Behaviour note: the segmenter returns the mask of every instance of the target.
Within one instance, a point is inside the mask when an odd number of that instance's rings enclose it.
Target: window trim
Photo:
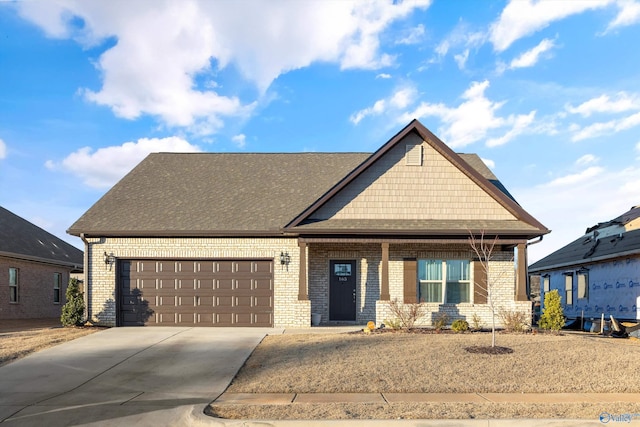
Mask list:
[[[546,274],[542,276],[542,278],[543,284],[542,282],[543,288],[543,292],[545,293],[550,292],[550,275],[548,274]]]
[[[426,258],[421,258],[417,260],[418,268],[416,268],[418,300],[421,302],[435,304],[449,304],[453,305],[462,304],[474,304],[474,294],[473,261],[469,259],[448,259]],[[419,267],[420,261],[439,261],[441,264],[441,280],[422,280],[420,277],[420,269]],[[467,261],[467,279],[454,282],[449,282],[447,279],[447,263],[453,261]],[[467,291],[467,301],[455,302],[449,302],[447,298],[447,284],[450,283],[466,284],[468,286]],[[421,288],[421,284],[440,284],[440,301],[422,301]]]
[[[589,299],[589,274],[587,269],[582,269],[577,271],[577,294],[578,292],[577,299]],[[581,277],[585,278],[581,288]]]
[[[54,277],[53,292],[53,303],[56,304],[60,304],[61,302],[61,297],[60,293],[62,281],[62,273],[55,272],[57,273],[53,273]]]
[[[573,272],[567,272],[569,273],[564,273],[565,279],[565,305],[570,306],[574,305],[573,292],[573,280],[574,276]]]
[[[19,290],[20,280],[20,272],[19,268],[9,267],[9,304],[18,304],[20,301],[20,294]],[[12,279],[11,271],[14,271],[13,280]]]

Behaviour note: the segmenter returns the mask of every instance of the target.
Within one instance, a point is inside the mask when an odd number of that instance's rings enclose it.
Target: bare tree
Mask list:
[[[485,238],[485,233],[483,229],[478,239],[470,230],[469,243],[477,257],[480,267],[484,273],[486,279],[484,283],[479,282],[474,276],[474,287],[486,296],[488,305],[492,314],[492,347],[496,346],[496,316],[500,308],[496,305],[496,300],[495,289],[500,278],[505,273],[502,273],[494,277],[490,268],[493,259],[495,254],[494,252],[499,239],[497,235],[490,241]]]

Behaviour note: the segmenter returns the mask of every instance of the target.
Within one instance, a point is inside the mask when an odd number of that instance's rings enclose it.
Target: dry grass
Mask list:
[[[96,332],[102,329],[93,327],[62,328],[57,319],[28,319],[26,320],[4,320],[0,321],[0,366],[1,366],[40,350]]]
[[[483,333],[429,335],[398,333],[380,334],[283,335],[267,337],[257,348],[229,387],[228,392],[245,393],[260,392],[307,393],[364,392],[368,393],[415,392],[442,393],[525,393],[532,392],[559,393],[582,392],[587,393],[640,392],[640,366],[637,362],[640,351],[640,343],[635,340],[621,340],[573,334],[560,336],[545,334],[499,334],[497,344],[514,349],[514,353],[495,355],[468,353],[465,347],[490,345],[491,336]],[[640,405],[608,404],[605,408],[583,403],[543,405],[509,404],[406,404],[387,405],[347,404],[265,406],[213,406],[212,410],[220,416],[261,419],[314,418],[515,418],[522,417],[545,418],[594,418],[603,410],[640,413]]]

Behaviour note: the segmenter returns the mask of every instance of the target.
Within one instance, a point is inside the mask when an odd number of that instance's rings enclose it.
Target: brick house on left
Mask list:
[[[65,302],[65,292],[71,275],[83,273],[83,252],[62,240],[0,206],[0,319],[56,318],[61,316],[61,309]]]

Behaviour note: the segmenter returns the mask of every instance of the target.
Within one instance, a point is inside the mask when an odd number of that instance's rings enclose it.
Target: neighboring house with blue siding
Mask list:
[[[588,228],[583,236],[530,266],[529,274],[540,276],[541,298],[543,304],[545,292],[557,289],[561,295],[565,316],[569,318],[600,318],[603,313],[607,319],[611,315],[618,319],[627,320],[640,320],[640,206],[635,206],[627,212],[614,219]]]

